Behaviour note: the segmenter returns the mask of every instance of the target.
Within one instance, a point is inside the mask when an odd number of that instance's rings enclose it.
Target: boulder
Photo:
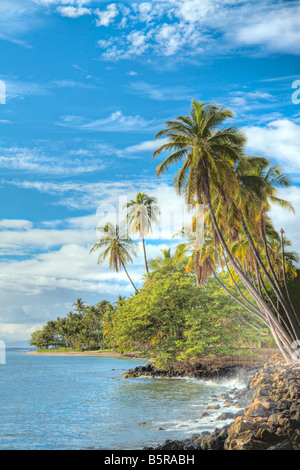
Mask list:
[[[268,449],[269,445],[265,442],[250,438],[248,439],[235,439],[231,441],[229,445],[228,450],[264,450]]]
[[[234,419],[235,417],[235,413],[229,412],[225,412],[223,413],[216,418],[216,421],[225,420]]]
[[[245,408],[244,413],[245,417],[269,417],[272,411],[275,407],[275,403],[265,400],[254,399],[254,400],[250,405]]]

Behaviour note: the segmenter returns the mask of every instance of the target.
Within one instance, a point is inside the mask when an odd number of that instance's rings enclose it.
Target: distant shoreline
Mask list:
[[[51,350],[53,351],[41,351],[43,352],[35,351],[29,351],[24,354],[37,355],[41,355],[62,356],[79,356],[100,357],[133,357],[135,356],[124,355],[116,351],[110,351],[106,352],[102,351],[101,352],[97,351],[70,351],[66,352],[62,351],[57,351]]]

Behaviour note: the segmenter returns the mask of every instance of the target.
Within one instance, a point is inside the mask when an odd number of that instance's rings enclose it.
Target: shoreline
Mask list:
[[[136,356],[128,354],[123,354],[116,351],[107,351],[109,352],[101,351],[65,351],[67,352],[61,351],[45,351],[41,352],[37,350],[38,351],[31,351],[25,352],[25,354],[34,355],[38,355],[43,356],[41,355],[56,356],[74,356],[79,357],[77,356],[88,357],[108,357],[131,358],[135,358],[143,360],[147,360],[147,358],[139,358]]]
[[[255,450],[300,450],[300,369],[286,364],[280,357],[274,356],[268,360],[255,372],[249,378],[247,385],[239,394],[240,398],[245,401],[244,408],[232,415],[232,422],[219,428],[217,426],[213,432],[205,431],[182,440],[168,440],[154,447],[144,447],[140,450]]]

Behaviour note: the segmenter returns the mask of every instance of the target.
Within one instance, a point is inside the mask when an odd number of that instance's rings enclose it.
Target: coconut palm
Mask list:
[[[85,306],[86,308],[85,302],[81,299],[83,298],[77,298],[75,303],[73,303],[75,310],[82,319],[83,317],[83,316],[85,312]]]
[[[151,269],[156,270],[154,269],[159,269],[166,261],[172,259],[171,250],[171,248],[167,249],[161,249],[160,251],[162,255],[154,259],[150,260],[149,265]]]
[[[127,217],[129,225],[129,230],[134,233],[138,233],[142,241],[143,250],[144,256],[145,268],[147,273],[149,272],[145,244],[145,238],[152,229],[152,225],[158,223],[158,209],[157,202],[156,198],[148,196],[145,192],[139,192],[136,196],[136,200],[131,200],[127,205],[128,212]]]
[[[245,138],[237,128],[231,127],[219,128],[227,119],[234,117],[230,110],[212,105],[206,105],[193,100],[190,116],[179,116],[176,120],[167,122],[165,128],[154,137],[167,136],[168,142],[157,149],[152,156],[156,157],[166,150],[170,154],[157,168],[157,176],[161,176],[173,166],[183,161],[181,168],[177,170],[174,179],[174,185],[179,194],[183,194],[188,203],[204,204],[209,213],[210,231],[219,251],[250,293],[256,304],[255,313],[270,329],[284,357],[290,362],[294,351],[291,346],[292,341],[300,338],[292,318],[288,315],[289,326],[288,330],[276,317],[273,307],[251,281],[243,269],[239,260],[234,257],[229,247],[233,240],[237,240],[241,232],[245,234],[255,258],[255,264],[258,269],[257,276],[261,278],[260,270],[269,281],[270,276],[260,256],[255,230],[254,204],[258,203],[261,210],[268,210],[267,201],[276,196],[275,192],[269,192],[268,179],[264,181],[262,175],[255,175],[252,167],[263,163],[258,160],[246,158],[243,154]],[[210,257],[205,256],[201,262],[208,273],[208,268],[216,273]],[[274,292],[284,306],[279,289],[275,286]],[[254,237],[248,230],[254,230]]]
[[[107,223],[103,228],[99,228],[100,236],[100,240],[92,246],[90,253],[101,250],[96,263],[100,264],[108,259],[109,263],[109,268],[113,269],[116,273],[122,269],[124,270],[136,293],[139,293],[131,278],[126,268],[126,265],[133,262],[132,256],[136,255],[132,240],[124,232],[124,234],[120,231],[119,226],[114,227],[111,223]]]

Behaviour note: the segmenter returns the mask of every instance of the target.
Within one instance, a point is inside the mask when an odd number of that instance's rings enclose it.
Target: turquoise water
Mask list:
[[[230,388],[237,385],[242,386],[239,382],[224,382],[220,384],[193,380],[150,378],[126,379],[122,374],[129,369],[146,363],[140,360],[120,358],[100,357],[37,356],[17,351],[7,351],[6,365],[0,365],[0,388],[1,392],[0,415],[0,449],[20,450],[39,449],[103,449],[108,450],[139,449],[147,445],[155,445],[167,439],[180,439],[188,437],[193,433],[216,428],[215,418],[224,410],[212,411],[206,421],[199,419],[199,413],[205,411],[208,404]],[[218,403],[222,404],[222,400],[218,398]]]

